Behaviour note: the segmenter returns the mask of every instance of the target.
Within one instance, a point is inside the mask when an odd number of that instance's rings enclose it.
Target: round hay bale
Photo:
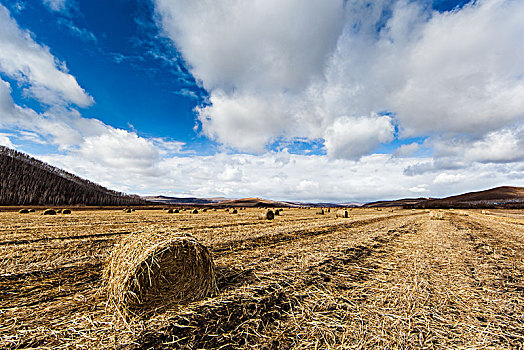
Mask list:
[[[316,214],[319,215],[324,215],[324,211],[322,207]]]
[[[20,214],[24,214],[29,213],[29,209],[20,209],[19,212]]]
[[[192,214],[198,214],[198,210],[196,209],[195,208],[192,212]]]
[[[169,214],[175,213],[173,212],[175,211],[171,208],[172,209],[168,209],[167,212]]]
[[[328,207],[327,212],[330,213],[330,208],[329,209]]]
[[[340,210],[336,212],[336,217],[346,218],[350,217],[348,215],[348,211],[346,210]]]
[[[235,209],[230,213],[235,214],[239,213],[238,212],[238,211],[239,210]]]
[[[43,211],[43,215],[56,215],[56,211],[53,209],[47,209]]]
[[[29,209],[29,213],[35,213],[35,209],[31,209],[33,208]]]
[[[63,209],[61,213],[63,214],[67,214],[65,215],[70,214],[71,214],[71,210],[69,209]]]
[[[180,210],[179,209],[175,209],[174,212],[175,213],[180,213]]]
[[[62,209],[58,209],[57,208],[56,213],[61,214],[62,213]]]
[[[192,237],[177,234],[151,232],[126,236],[110,254],[103,273],[109,305],[116,307],[124,316],[141,316],[177,304],[181,304],[201,299],[208,296],[216,295],[218,291],[215,275],[215,266],[209,250]]]
[[[275,215],[274,216],[274,212],[272,210],[268,210],[267,212],[259,214],[259,216],[258,218],[262,220],[273,220]]]
[[[201,211],[206,212],[207,212],[207,209],[205,208]]]
[[[124,209],[124,212],[127,213],[132,213],[132,210],[128,208],[129,209]]]

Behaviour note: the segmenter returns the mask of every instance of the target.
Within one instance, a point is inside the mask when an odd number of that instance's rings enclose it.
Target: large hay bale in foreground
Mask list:
[[[275,215],[274,216],[274,212],[272,210],[268,210],[264,213],[259,214],[258,218],[261,220],[273,220]]]
[[[43,211],[43,215],[56,215],[56,211],[53,209],[47,209]]]
[[[144,315],[177,304],[181,304],[215,295],[218,291],[215,276],[215,266],[209,250],[192,237],[171,233],[145,233],[128,236],[121,241],[112,252],[104,269],[104,277],[108,295],[109,306],[114,306],[126,317]]]
[[[347,210],[340,210],[336,212],[336,217],[347,218],[349,217],[348,212]]]

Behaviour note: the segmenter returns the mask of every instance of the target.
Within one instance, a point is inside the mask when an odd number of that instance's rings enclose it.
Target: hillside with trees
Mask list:
[[[147,204],[148,202],[137,196],[113,191],[48,164],[17,151],[4,146],[0,146],[0,205],[95,205],[99,206],[122,205],[134,205]]]

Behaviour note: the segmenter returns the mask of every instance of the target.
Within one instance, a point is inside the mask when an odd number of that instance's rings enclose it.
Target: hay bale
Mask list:
[[[207,209],[205,208],[201,211],[206,212],[207,212]]]
[[[175,213],[180,213],[180,210],[179,209],[175,209],[174,212]]]
[[[329,209],[328,207],[327,212],[330,213],[330,208]]]
[[[336,212],[336,217],[347,218],[349,217],[348,212],[347,210],[340,210]]]
[[[25,214],[29,213],[29,209],[20,209],[19,212],[21,214]]]
[[[276,209],[274,213],[275,216],[280,215],[280,209]]]
[[[60,212],[63,214],[67,214],[65,215],[70,214],[71,214],[71,210],[69,209],[64,209]]]
[[[258,218],[261,220],[273,220],[275,215],[274,216],[274,212],[272,210],[268,210],[264,213],[259,214]]]
[[[31,209],[33,208],[29,209],[29,213],[35,213],[35,209]]]
[[[198,214],[198,210],[196,209],[195,208],[192,212],[192,214]]]
[[[56,211],[53,209],[47,209],[43,211],[43,215],[56,215]]]
[[[57,214],[61,214],[62,213],[62,209],[57,209],[56,212]]]
[[[238,212],[237,208],[236,210],[235,208],[232,212],[232,214],[237,214]]]
[[[132,210],[128,208],[123,210],[125,211],[123,212],[128,213],[132,213]]]
[[[170,214],[174,213],[174,209],[171,208],[167,210],[167,213]]]
[[[108,298],[108,305],[116,307],[124,317],[135,316],[140,316],[163,309],[176,304],[181,304],[201,299],[208,296],[216,295],[218,291],[215,275],[215,266],[209,250],[192,237],[178,234],[148,232],[125,237],[112,251],[104,268],[103,275]]]
[[[316,212],[317,215],[324,215],[324,211],[322,207],[321,209]]]

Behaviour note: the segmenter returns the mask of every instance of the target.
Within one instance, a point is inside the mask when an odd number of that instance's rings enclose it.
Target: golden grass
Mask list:
[[[524,294],[524,212],[495,210],[489,217],[477,211],[467,211],[469,217],[445,210],[444,220],[431,220],[425,211],[397,210],[393,212],[362,208],[352,209],[350,218],[340,221],[334,214],[314,215],[308,209],[286,209],[286,215],[272,220],[258,220],[259,208],[249,208],[236,215],[228,215],[223,211],[210,211],[205,215],[192,215],[190,211],[168,216],[161,210],[139,210],[132,216],[119,210],[91,211],[75,210],[75,215],[50,216],[20,215],[15,211],[0,213],[0,348],[78,348],[285,349],[424,349],[481,349],[522,348],[524,344]],[[214,260],[218,295],[187,303],[155,304],[141,319],[121,321],[107,305],[106,281],[103,277],[105,264],[124,242],[141,242],[146,250],[149,235],[159,235],[152,241],[167,242],[173,233],[189,234],[208,248]],[[130,253],[129,264],[137,254]]]

